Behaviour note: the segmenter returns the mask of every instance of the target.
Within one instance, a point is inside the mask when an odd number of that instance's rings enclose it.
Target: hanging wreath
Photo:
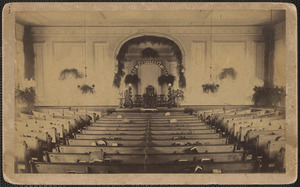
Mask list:
[[[182,64],[182,54],[180,49],[175,42],[169,39],[163,37],[151,36],[143,36],[135,38],[129,40],[123,44],[117,56],[118,64],[117,71],[114,78],[113,85],[118,88],[120,87],[121,78],[125,75],[124,68],[124,60],[129,48],[130,47],[134,45],[138,45],[142,43],[150,42],[152,44],[158,44],[167,45],[171,47],[175,56],[176,56],[178,63],[177,69],[178,69],[179,80],[179,84],[180,88],[185,88],[186,86],[186,81],[183,70],[184,68]]]
[[[215,83],[211,84],[207,83],[208,84],[203,84],[202,86],[204,94],[205,93],[210,93],[208,92],[214,93],[218,91],[219,85],[220,84],[213,84]]]
[[[59,80],[60,78],[60,80],[64,80],[70,75],[71,75],[75,78],[82,78],[83,76],[83,74],[76,69],[74,68],[69,69],[67,68],[63,70],[60,72]]]
[[[159,77],[158,78],[159,85],[162,85],[166,83],[168,84],[171,83],[173,85],[175,78],[175,76],[171,75],[162,75]]]
[[[137,85],[140,81],[139,77],[137,76],[139,75],[133,74],[135,75],[129,74],[127,76],[126,74],[125,81],[124,79],[125,84],[130,84],[131,83],[133,85]]]
[[[224,79],[228,77],[231,77],[232,79],[236,79],[236,76],[237,74],[234,68],[224,68],[223,70],[219,75],[220,80]]]

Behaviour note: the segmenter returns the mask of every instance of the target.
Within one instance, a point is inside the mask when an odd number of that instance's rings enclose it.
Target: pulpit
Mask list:
[[[154,89],[154,87],[150,85],[148,87],[147,85],[146,92],[147,93],[143,94],[144,107],[147,108],[156,108],[157,104],[157,94],[155,94]]]

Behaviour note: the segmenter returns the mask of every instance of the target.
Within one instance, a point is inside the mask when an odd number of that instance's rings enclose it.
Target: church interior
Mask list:
[[[16,13],[15,38],[15,173],[188,173],[285,173],[285,147],[286,49],[286,15],[284,10],[265,10],[192,10],[122,11],[118,10],[102,11],[21,11]]]

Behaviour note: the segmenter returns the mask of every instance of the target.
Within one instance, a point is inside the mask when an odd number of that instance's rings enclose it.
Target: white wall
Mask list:
[[[21,24],[16,24],[16,44],[15,42],[16,50],[16,60],[14,64],[15,64],[15,75],[16,85],[21,83],[24,79],[25,75],[24,74],[24,49],[23,42],[24,26],[20,25]]]
[[[185,73],[187,84],[185,91],[186,102],[182,104],[200,105],[213,104],[219,105],[228,104],[251,104],[250,97],[253,93],[253,87],[262,83],[263,61],[264,47],[261,27],[231,27],[213,27],[213,38],[212,47],[210,42],[211,34],[210,27],[130,27],[94,27],[85,29],[73,27],[34,27],[33,31],[34,47],[38,69],[36,73],[38,84],[39,105],[114,105],[118,104],[119,90],[112,87],[113,80],[117,62],[115,56],[122,43],[135,36],[148,35],[164,36],[174,40],[183,50],[183,62],[186,69]],[[96,85],[94,95],[88,94],[82,95],[76,86],[81,83],[79,79],[69,79],[62,81],[58,79],[61,70],[65,68],[76,68],[83,72],[86,65],[87,69],[87,82]],[[209,68],[211,64],[214,78],[225,68],[233,67],[237,72],[237,76],[236,80],[226,79],[222,81],[216,81],[220,86],[219,92],[215,94],[206,94],[202,92],[202,84],[209,81]],[[211,51],[213,59],[211,60]]]
[[[282,22],[275,25],[275,38],[274,57],[274,85],[282,87],[281,86],[285,87],[286,83],[286,52],[285,33],[285,22]]]

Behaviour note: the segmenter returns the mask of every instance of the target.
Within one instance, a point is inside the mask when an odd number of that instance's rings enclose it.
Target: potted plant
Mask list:
[[[175,90],[174,89],[173,95],[174,93],[175,103],[178,108],[180,105],[184,100],[184,91],[179,89]]]
[[[285,95],[285,91],[283,87],[279,88],[277,85],[276,87],[264,86],[258,87],[260,86],[256,86],[252,89],[254,90],[254,94],[252,96],[252,100],[254,103],[254,105],[263,106],[275,106],[279,103],[280,103],[282,99]]]
[[[34,107],[34,105],[36,101],[36,97],[35,88],[33,87],[27,87],[24,89],[20,89],[20,87],[18,86],[15,91],[15,94],[16,102],[19,106],[19,107],[23,108],[24,111],[21,111],[30,114]],[[24,108],[22,106],[23,104]]]

